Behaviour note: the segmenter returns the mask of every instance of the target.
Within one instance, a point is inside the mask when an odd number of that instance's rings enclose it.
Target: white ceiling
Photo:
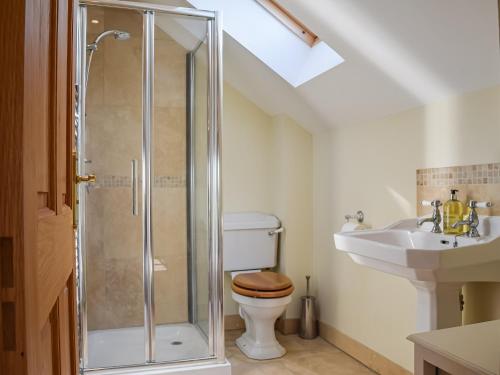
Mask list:
[[[500,62],[497,0],[278,0],[280,4],[308,26],[345,59],[344,63],[297,88],[292,87],[229,36],[225,35],[224,64],[225,79],[269,114],[286,113],[311,131],[327,127],[347,126],[379,118],[446,97],[495,85],[500,83]]]
[[[298,87],[294,88],[228,35],[224,34],[224,79],[269,114],[286,114],[311,131],[334,127],[349,126],[376,119],[447,97],[500,84],[500,56],[497,0],[276,0],[346,59],[344,63]],[[186,0],[155,0],[164,3],[185,6],[189,4]]]

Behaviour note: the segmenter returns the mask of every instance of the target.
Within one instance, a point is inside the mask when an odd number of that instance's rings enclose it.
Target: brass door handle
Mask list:
[[[85,175],[79,176],[81,175],[76,175],[76,184],[83,182],[95,183],[96,181],[96,176],[91,174],[87,175]]]

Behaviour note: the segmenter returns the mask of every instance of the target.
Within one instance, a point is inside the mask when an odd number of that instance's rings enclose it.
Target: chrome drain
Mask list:
[[[174,341],[170,343],[172,344],[170,345],[177,345],[175,346],[179,345],[181,345],[184,343],[181,341]]]

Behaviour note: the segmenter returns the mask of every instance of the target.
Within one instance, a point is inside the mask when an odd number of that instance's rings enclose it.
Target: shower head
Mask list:
[[[117,40],[128,40],[130,38],[130,34],[128,32],[122,31],[115,31],[114,34],[114,38]]]
[[[98,35],[95,40],[91,43],[87,45],[87,51],[89,52],[88,57],[86,72],[85,81],[85,85],[87,86],[91,63],[94,52],[98,50],[98,43],[104,38],[112,34],[115,40],[128,40],[131,34],[125,31],[115,30],[106,30]]]
[[[93,43],[87,45],[87,50],[94,51],[96,51],[99,43],[102,39],[110,35],[112,35],[113,36],[115,40],[127,40],[131,37],[129,33],[125,31],[115,30],[108,30],[103,32],[97,36]]]

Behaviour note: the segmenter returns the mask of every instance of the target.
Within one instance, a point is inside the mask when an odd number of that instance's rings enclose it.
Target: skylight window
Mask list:
[[[286,26],[294,33],[306,43],[311,47],[320,40],[316,34],[315,34],[289,12],[281,6],[274,0],[255,0],[276,18]]]
[[[188,0],[195,8],[222,11],[223,30],[275,72],[293,86],[297,87],[340,64],[344,61],[340,55],[324,42],[320,40],[314,33],[282,7],[274,0]]]

